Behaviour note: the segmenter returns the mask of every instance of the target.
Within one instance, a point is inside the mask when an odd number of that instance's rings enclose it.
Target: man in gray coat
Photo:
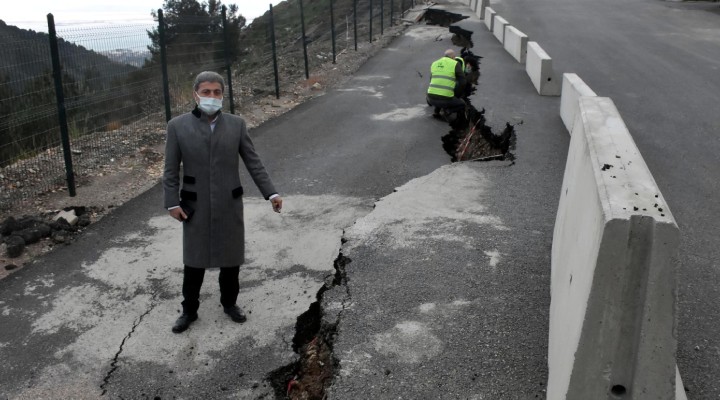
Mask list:
[[[184,332],[198,318],[199,294],[206,268],[220,268],[219,281],[221,295],[220,300],[225,312],[234,321],[240,323],[246,321],[246,316],[236,304],[239,288],[239,267],[244,261],[243,189],[239,174],[239,163],[240,157],[254,182],[266,200],[270,200],[274,211],[281,212],[282,200],[275,189],[258,155],[248,134],[245,122],[241,117],[221,112],[225,84],[221,74],[205,71],[196,76],[193,86],[193,96],[197,105],[193,111],[174,118],[168,123],[167,130],[163,184],[164,188],[164,205],[172,217],[183,223],[183,256],[184,268],[182,313],[171,330],[176,333]],[[183,172],[182,179],[180,175],[181,163]]]

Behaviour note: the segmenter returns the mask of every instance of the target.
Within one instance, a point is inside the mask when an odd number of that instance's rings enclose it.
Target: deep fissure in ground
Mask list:
[[[299,355],[299,360],[268,373],[268,377],[277,399],[308,400],[323,400],[326,388],[331,384],[339,361],[333,355],[333,345],[337,332],[337,328],[342,310],[333,321],[324,320],[321,304],[327,291],[339,286],[344,286],[346,298],[349,297],[345,267],[352,261],[340,252],[334,263],[335,273],[327,277],[325,282],[316,295],[316,301],[311,304],[308,310],[297,318],[295,328],[295,334],[292,341],[293,351]]]
[[[478,111],[469,103],[465,119],[458,118],[450,123],[452,130],[441,138],[443,144],[443,148],[451,157],[451,162],[463,161],[514,160],[514,155],[510,152],[510,148],[515,146],[516,137],[514,133],[514,126],[507,122],[502,134],[496,135],[486,123],[485,110]]]
[[[515,160],[510,150],[515,144],[516,138],[513,125],[507,122],[501,134],[495,134],[491,127],[486,124],[485,109],[479,111],[471,104],[470,96],[475,93],[480,75],[480,60],[483,56],[475,55],[470,49],[474,45],[472,39],[473,32],[452,24],[469,17],[463,15],[436,9],[427,9],[422,19],[428,24],[446,27],[453,35],[451,40],[454,45],[461,47],[460,55],[463,59],[466,66],[467,85],[461,91],[460,97],[464,100],[467,106],[464,112],[455,113],[450,110],[445,110],[437,117],[447,122],[451,127],[450,132],[442,137],[443,148],[451,157],[451,162],[472,160],[479,161],[502,160]]]
[[[338,360],[334,357],[333,347],[342,310],[332,322],[323,318],[322,301],[327,290],[344,285],[346,292],[345,300],[349,299],[349,290],[347,286],[346,266],[352,260],[340,253],[334,262],[335,274],[328,277],[316,295],[316,301],[311,304],[308,310],[297,318],[292,343],[293,351],[299,355],[299,360],[272,371],[267,377],[271,384],[276,398],[296,400],[322,400],[325,396],[325,391],[331,384],[336,371],[339,367]],[[495,134],[490,126],[486,124],[485,109],[478,111],[470,102],[469,96],[475,93],[480,73],[479,65],[481,57],[472,53],[472,32],[450,24],[469,17],[441,10],[427,9],[423,18],[428,24],[446,26],[453,34],[452,43],[463,48],[460,53],[469,69],[467,76],[468,82],[462,97],[466,101],[467,107],[465,112],[455,116],[445,114],[440,117],[449,123],[451,131],[442,137],[443,147],[450,156],[452,161],[514,159],[510,149],[515,143],[514,126],[507,122],[502,134]],[[343,237],[342,244],[347,241]]]

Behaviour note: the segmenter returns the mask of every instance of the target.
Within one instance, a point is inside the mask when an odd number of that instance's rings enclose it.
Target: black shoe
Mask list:
[[[198,319],[198,314],[196,313],[190,314],[183,312],[179,318],[176,321],[171,330],[175,333],[180,333],[188,329],[191,323]]]
[[[247,319],[245,315],[241,309],[236,305],[235,305],[228,307],[224,307],[224,312],[230,316],[230,317],[234,322],[241,323],[245,322]]]

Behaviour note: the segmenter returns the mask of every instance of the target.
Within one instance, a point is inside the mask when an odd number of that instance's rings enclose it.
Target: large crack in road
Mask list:
[[[507,122],[501,134],[495,134],[487,122],[484,109],[479,111],[472,105],[470,97],[474,94],[479,83],[480,73],[480,60],[482,56],[474,54],[470,49],[474,46],[472,39],[473,31],[464,28],[453,24],[469,17],[443,10],[431,9],[426,9],[423,19],[428,25],[438,25],[447,28],[452,35],[451,40],[454,45],[461,47],[459,53],[465,66],[467,84],[461,91],[461,97],[466,105],[465,112],[456,114],[442,110],[439,118],[449,123],[451,130],[442,137],[443,148],[451,157],[452,162],[465,161],[514,160],[514,156],[509,149],[514,146],[516,140],[514,126]]]
[[[347,241],[343,232],[342,245],[334,264],[335,273],[326,277],[324,283],[315,295],[315,300],[306,311],[297,318],[292,348],[298,359],[269,373],[266,378],[270,383],[276,398],[301,399],[326,399],[326,391],[332,384],[340,369],[339,361],[334,354],[334,346],[343,314],[351,300],[346,267],[352,260],[343,254],[343,247]],[[451,127],[450,132],[442,137],[443,148],[451,157],[451,162],[466,161],[510,160],[512,165],[515,156],[509,150],[515,146],[516,137],[514,126],[507,122],[501,134],[495,134],[487,122],[484,109],[478,111],[471,103],[470,96],[474,95],[480,74],[480,57],[469,50],[473,46],[472,37],[473,32],[452,24],[469,17],[443,10],[427,9],[423,18],[429,24],[448,27],[454,44],[462,47],[460,53],[468,66],[468,85],[463,98],[468,106],[463,118],[450,118],[445,114],[443,118]]]
[[[297,361],[277,369],[268,374],[268,379],[271,383],[277,398],[302,399],[323,399],[325,390],[332,382],[338,363],[333,354],[333,346],[337,333],[337,329],[342,317],[342,313],[351,297],[347,281],[346,266],[353,260],[344,256],[341,250],[334,262],[335,273],[326,277],[325,282],[316,295],[316,301],[311,304],[308,310],[297,318],[293,340],[293,351],[300,356]],[[322,304],[326,302],[333,298],[333,307],[323,309]],[[342,243],[346,242],[343,237]]]

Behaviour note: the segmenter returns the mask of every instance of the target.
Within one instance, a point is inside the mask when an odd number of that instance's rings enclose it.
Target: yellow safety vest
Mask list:
[[[427,93],[447,97],[454,97],[454,91],[456,84],[455,69],[458,61],[448,57],[443,57],[435,61],[431,66],[431,80]]]
[[[457,57],[454,59],[461,63],[462,69],[463,72],[467,72],[465,70],[465,62],[463,58],[461,57]]]

